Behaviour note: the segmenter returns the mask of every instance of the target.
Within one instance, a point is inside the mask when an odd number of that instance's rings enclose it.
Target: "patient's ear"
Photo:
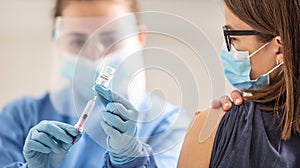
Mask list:
[[[279,63],[283,62],[284,58],[284,54],[283,56],[284,51],[283,50],[282,41],[280,36],[276,36],[274,39],[274,45],[276,48],[276,61]]]

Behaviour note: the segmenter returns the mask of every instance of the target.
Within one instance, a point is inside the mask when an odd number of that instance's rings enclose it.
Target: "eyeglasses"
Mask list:
[[[255,35],[259,35],[263,34],[263,33],[255,31],[256,30],[228,30],[230,29],[226,26],[223,26],[224,37],[225,39],[228,51],[232,50],[231,49],[231,39],[233,39],[229,36],[244,36]]]

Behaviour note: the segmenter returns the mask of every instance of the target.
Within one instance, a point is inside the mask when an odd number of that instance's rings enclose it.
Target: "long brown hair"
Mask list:
[[[270,102],[275,102],[275,106],[271,108],[264,107],[265,110],[271,110],[280,116],[281,120],[280,129],[281,127],[281,137],[283,140],[287,140],[291,137],[292,133],[300,134],[300,50],[299,52],[300,44],[300,0],[224,0],[225,3],[234,14],[256,30],[265,34],[266,35],[258,36],[258,40],[263,42],[270,41],[270,37],[280,36],[282,40],[282,44],[284,57],[284,63],[273,79],[271,79],[271,85],[261,90],[244,90],[247,92],[251,92],[253,96],[246,98],[249,100],[262,104],[266,104]]]

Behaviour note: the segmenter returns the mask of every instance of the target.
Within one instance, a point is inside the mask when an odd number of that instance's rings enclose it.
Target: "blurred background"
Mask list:
[[[49,88],[52,64],[51,49],[52,27],[52,17],[53,0],[0,0],[0,49],[1,53],[0,60],[0,107],[15,99],[26,95],[35,96],[39,96],[45,93]],[[215,49],[219,51],[223,42],[222,27],[224,20],[222,8],[222,4],[220,0],[142,0],[142,11],[158,11],[170,13],[180,16],[198,26],[205,33]],[[167,99],[175,104],[180,104],[178,88],[170,86],[171,83],[160,81],[166,77],[154,75],[149,72],[149,78],[148,89],[151,90],[159,84],[164,90]],[[151,46],[155,45],[159,46],[163,46],[171,50],[173,48],[181,51],[179,54],[182,58],[189,57],[190,52],[185,50],[181,44],[171,39],[157,40],[159,38],[149,36],[147,45]],[[209,107],[211,100],[209,100],[211,87],[205,85],[198,91],[201,96],[199,106],[197,107],[189,107],[189,105],[185,105],[188,112],[192,113]],[[203,68],[199,67],[199,76],[201,79],[203,73],[203,81],[208,80],[207,75]],[[170,30],[188,33],[181,29],[179,25],[170,25]],[[226,94],[231,88],[227,81],[225,82]]]

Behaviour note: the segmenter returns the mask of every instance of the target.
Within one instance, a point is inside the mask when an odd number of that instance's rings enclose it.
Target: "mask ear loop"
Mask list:
[[[266,75],[268,75],[274,71],[282,65],[285,63],[283,62],[280,63],[276,65],[278,66],[276,66],[270,70],[270,71],[265,74]],[[277,63],[277,60],[276,61]]]
[[[249,56],[249,58],[256,54],[257,53],[271,43],[269,42],[265,44],[255,51]]]
[[[280,63],[279,59],[276,59],[276,65],[279,65]]]
[[[277,65],[268,72],[265,74],[263,75],[268,75],[274,71],[282,65],[285,63],[283,62],[279,63],[279,61],[280,60],[276,59],[276,63]],[[242,97],[246,99],[247,101],[247,97],[249,97],[253,96],[253,94],[248,92],[242,92]]]

